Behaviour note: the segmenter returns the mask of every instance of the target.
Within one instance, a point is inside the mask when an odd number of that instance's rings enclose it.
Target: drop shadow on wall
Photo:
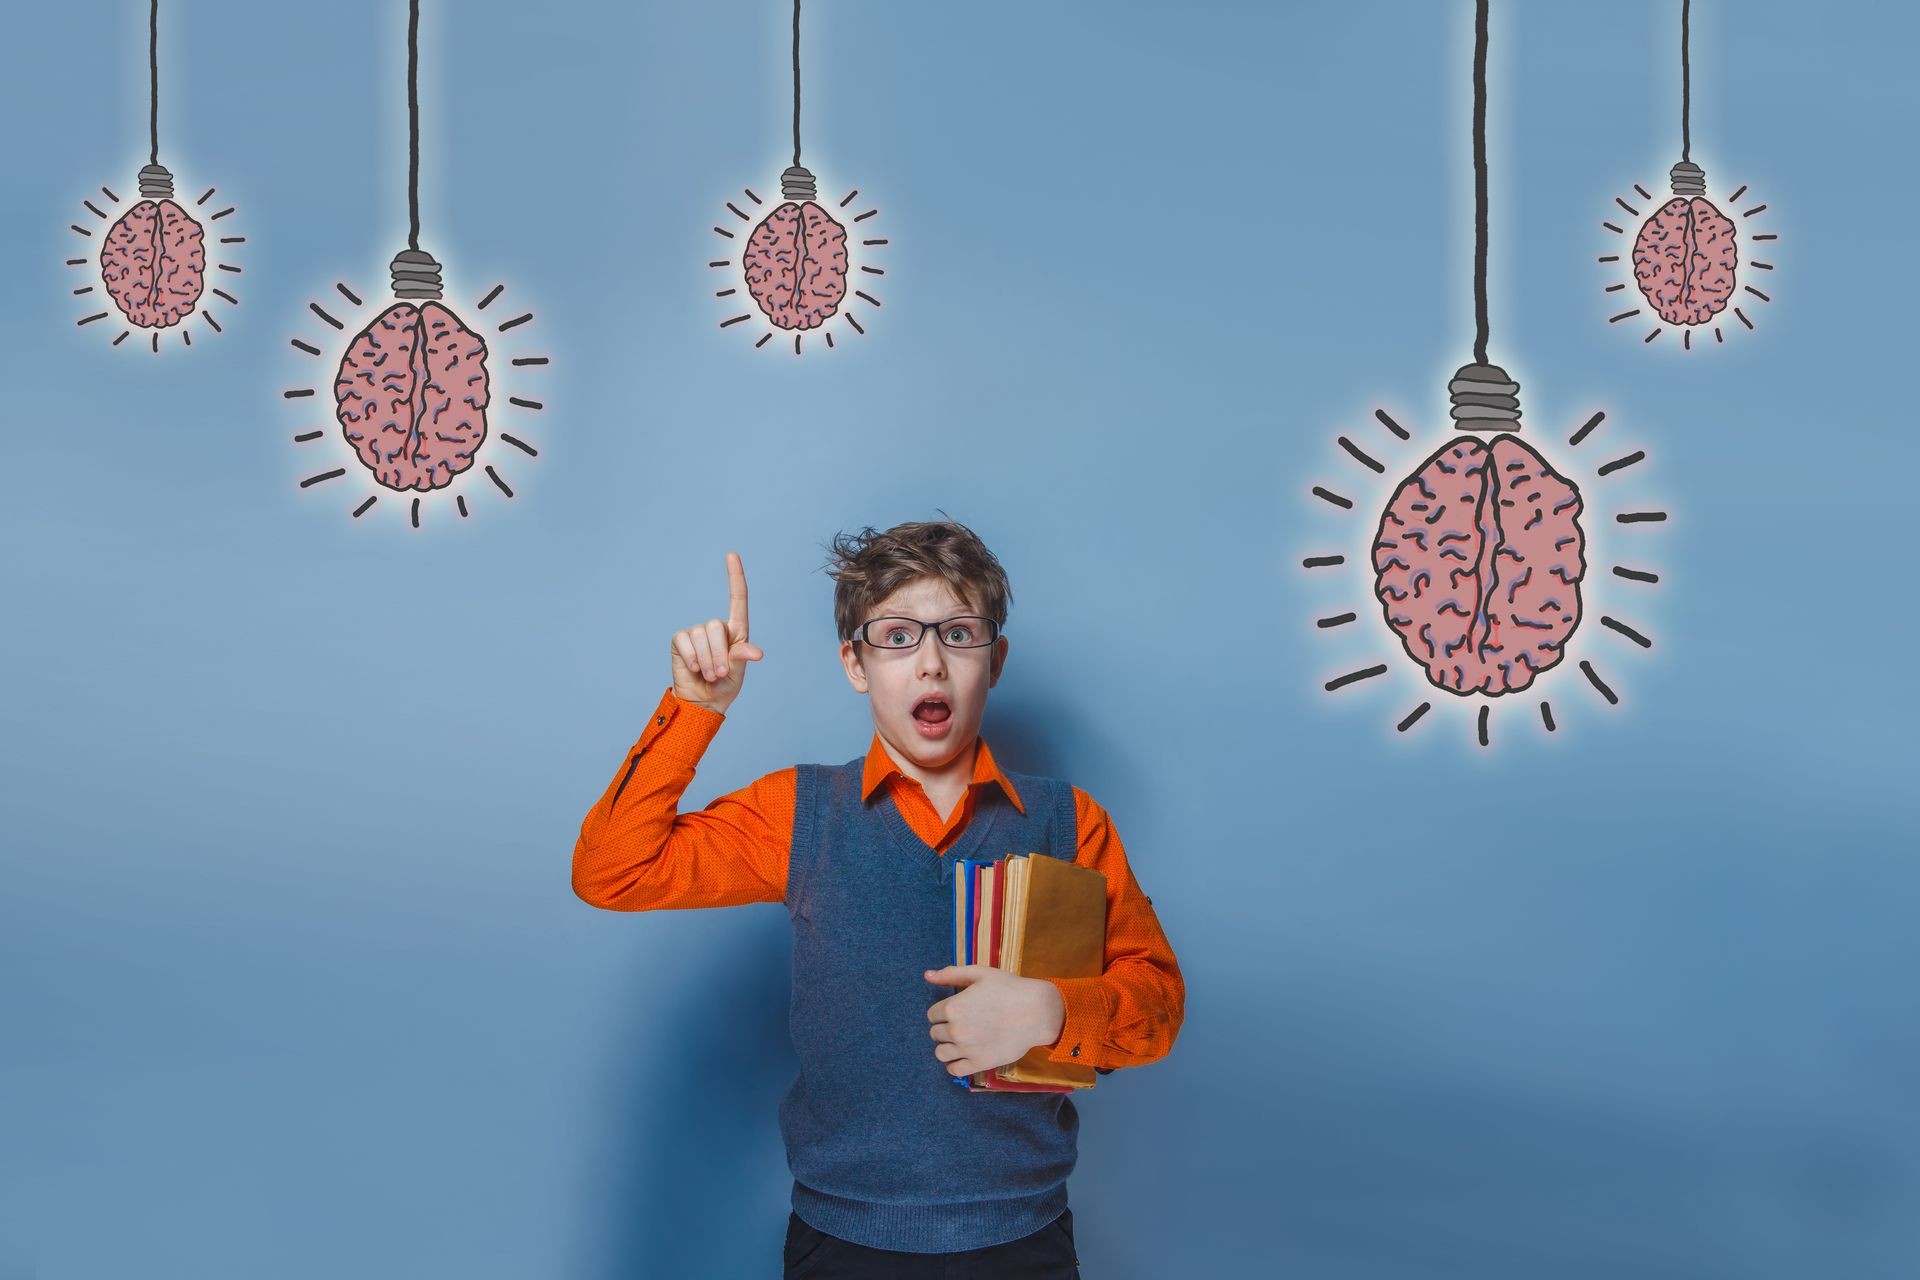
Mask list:
[[[608,1279],[778,1274],[790,1182],[778,1134],[777,1108],[797,1069],[787,1025],[791,968],[791,930],[783,908],[773,904],[732,911],[728,936],[694,962],[703,968],[678,1005],[631,1029],[631,1049],[622,1058],[635,1064],[633,1079],[660,1082],[615,1120],[615,1175],[604,1197],[609,1235],[598,1274]]]

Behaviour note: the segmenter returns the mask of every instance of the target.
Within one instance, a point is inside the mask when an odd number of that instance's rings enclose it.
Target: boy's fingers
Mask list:
[[[696,655],[696,669],[706,681],[713,682],[713,666],[707,636],[703,629],[689,628],[686,633],[689,637]]]
[[[729,646],[725,625],[718,618],[706,622],[705,631],[708,646],[713,658],[714,674],[710,679],[725,677],[728,673],[729,663],[727,657]]]
[[[960,987],[965,987],[979,980],[988,971],[986,967],[975,965],[958,966],[950,965],[938,970],[928,970],[925,975],[928,981],[941,985]]]
[[[697,669],[698,659],[691,638],[687,632],[681,631],[674,635],[672,645],[673,656],[691,673]]]
[[[729,601],[728,629],[733,641],[745,641],[748,637],[748,596],[743,564],[738,554],[731,551],[728,555]]]
[[[938,1042],[951,1042],[953,1037],[948,1024],[944,1022],[936,1022],[931,1025],[929,1029],[930,1038]]]

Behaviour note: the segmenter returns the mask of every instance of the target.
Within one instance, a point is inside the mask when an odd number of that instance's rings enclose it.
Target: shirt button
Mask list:
[[[1070,1052],[1070,1056],[1079,1056],[1082,1047],[1076,1044]]]
[[[665,716],[656,716],[656,724],[665,724]]]

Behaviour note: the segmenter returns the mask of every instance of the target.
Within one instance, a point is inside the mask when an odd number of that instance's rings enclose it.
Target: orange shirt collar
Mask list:
[[[977,748],[970,786],[974,786],[997,783],[1017,810],[1024,814],[1024,805],[1015,787],[999,768],[983,736],[976,739]],[[911,781],[900,771],[876,732],[866,757],[862,783],[862,800],[870,801],[874,793],[889,776],[898,775],[905,781]]]

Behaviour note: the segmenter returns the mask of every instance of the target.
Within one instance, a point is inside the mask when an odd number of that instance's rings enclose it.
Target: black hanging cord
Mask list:
[[[1486,364],[1489,335],[1487,294],[1488,212],[1488,174],[1485,131],[1486,107],[1486,64],[1488,40],[1488,0],[1478,0],[1476,18],[1476,39],[1473,75],[1474,100],[1473,121],[1473,138],[1476,197],[1475,299],[1477,330],[1474,352],[1477,363]]]
[[[797,167],[801,164],[800,112],[801,104],[800,71],[800,16],[801,0],[794,0],[792,58],[794,98],[793,129],[793,165]]]
[[[1689,53],[1689,15],[1690,0],[1682,0],[1681,31],[1682,107],[1682,161],[1690,161],[1690,76]]]
[[[419,138],[419,104],[417,80],[418,50],[419,0],[410,0],[410,11],[408,37],[408,70],[407,89],[409,113],[410,139],[409,196],[410,221],[409,248],[418,251],[420,224],[418,188],[420,149]]]
[[[158,164],[158,60],[157,53],[159,0],[152,0],[150,11],[150,88],[151,92],[150,121],[151,146],[150,163]]]

